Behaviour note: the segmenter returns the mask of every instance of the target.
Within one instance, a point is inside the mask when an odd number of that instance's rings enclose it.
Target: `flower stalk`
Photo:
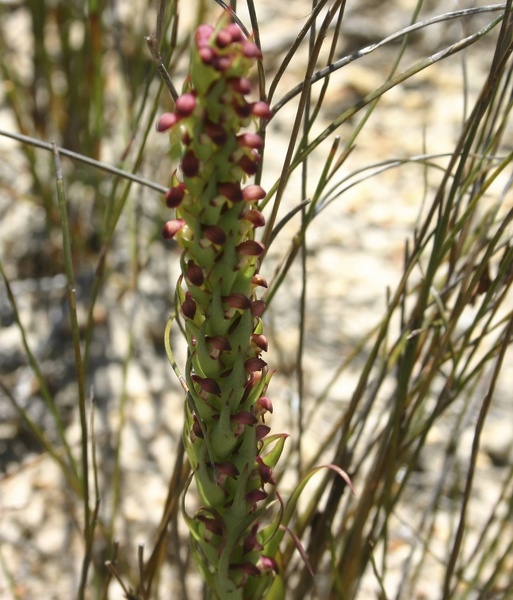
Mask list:
[[[255,294],[266,282],[257,272],[264,247],[256,238],[255,231],[266,223],[257,205],[266,193],[259,185],[244,183],[258,170],[263,139],[250,129],[258,119],[270,119],[270,109],[264,102],[250,102],[245,98],[250,91],[249,70],[260,57],[260,50],[225,13],[217,28],[202,24],[196,32],[192,52],[190,73],[174,112],[162,115],[157,124],[158,131],[171,131],[182,141],[181,168],[173,173],[165,202],[175,215],[163,228],[163,238],[175,240],[181,249],[181,272],[176,291],[176,305],[183,318],[188,350],[185,377],[187,396],[183,437],[201,504],[193,516],[186,514],[194,557],[213,599],[256,599],[264,596],[278,570],[275,558],[266,554],[266,546],[276,530],[276,526],[263,527],[262,521],[274,483],[273,470],[282,451],[286,435],[271,435],[264,416],[274,410],[266,392],[272,373],[262,355],[268,348],[261,317],[266,305]]]

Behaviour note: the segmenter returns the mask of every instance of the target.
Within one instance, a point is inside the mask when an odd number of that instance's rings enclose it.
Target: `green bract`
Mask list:
[[[265,394],[272,373],[261,355],[268,348],[260,317],[265,307],[255,296],[255,290],[266,283],[257,273],[263,245],[255,239],[255,229],[265,223],[257,204],[266,194],[259,185],[243,185],[247,177],[257,172],[262,144],[261,136],[247,130],[257,118],[270,118],[269,108],[263,102],[249,103],[245,97],[251,91],[247,73],[261,53],[255,44],[244,37],[239,27],[225,18],[217,29],[202,24],[196,32],[189,77],[183,95],[177,99],[175,112],[163,115],[157,126],[161,132],[172,128],[183,144],[180,172],[173,173],[171,188],[166,196],[166,204],[177,213],[164,227],[164,238],[176,240],[181,249],[181,275],[177,288],[177,304],[183,316],[189,352],[185,375],[188,392],[184,433],[184,443],[192,466],[201,504],[195,515],[186,517],[190,530],[195,559],[215,598],[261,598],[272,582],[276,569],[275,558],[264,555],[266,542],[260,521],[267,504],[268,486],[273,484],[272,471],[281,453],[285,436],[266,437],[270,430],[264,421],[264,414],[272,410],[272,404]]]

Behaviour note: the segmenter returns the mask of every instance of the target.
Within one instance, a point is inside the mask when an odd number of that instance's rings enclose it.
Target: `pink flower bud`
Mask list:
[[[242,31],[239,26],[235,23],[229,23],[225,28],[226,32],[227,30],[231,36],[231,39],[233,43],[239,42],[244,39],[244,37]]]
[[[194,95],[190,93],[186,93],[176,99],[176,111],[180,117],[185,117],[189,116],[193,113],[196,106],[196,99]]]
[[[195,35],[195,40],[198,47],[203,46],[209,43],[211,37],[214,29],[211,25],[207,24],[201,24],[197,29]]]
[[[165,132],[171,128],[179,121],[179,117],[174,113],[169,112],[164,114],[158,119],[156,127],[158,132]]]
[[[198,48],[198,54],[202,62],[206,65],[212,65],[216,57],[214,50],[208,46],[203,46]]]
[[[251,105],[251,114],[255,116],[266,120],[270,120],[273,116],[268,104],[263,101],[257,101]]]
[[[257,133],[251,132],[247,132],[238,136],[237,137],[237,141],[240,146],[246,147],[254,149],[261,149],[263,146],[263,141],[261,137]]]
[[[169,221],[164,224],[162,232],[163,238],[167,240],[171,239],[181,230],[185,223],[184,219],[175,219]]]
[[[242,40],[242,52],[245,57],[252,59],[262,59],[262,54],[260,50],[256,44],[247,40]]]
[[[273,413],[273,406],[271,401],[268,397],[264,396],[260,397],[257,401],[257,406],[259,410],[260,411]]]
[[[274,571],[275,573],[279,573],[279,568],[277,563],[275,559],[267,556],[261,555],[260,559],[260,563],[264,571]]]
[[[265,190],[261,186],[254,184],[245,187],[242,191],[242,195],[244,200],[251,202],[257,201],[263,199],[266,194]]]
[[[224,48],[228,46],[232,43],[233,39],[231,33],[228,28],[224,28],[219,31],[216,38],[216,45],[220,48]]]

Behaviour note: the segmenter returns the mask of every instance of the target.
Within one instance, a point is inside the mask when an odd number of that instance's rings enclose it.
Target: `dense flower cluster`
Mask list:
[[[259,260],[265,249],[255,238],[255,230],[266,222],[257,204],[266,194],[259,185],[244,185],[247,178],[258,171],[262,138],[247,129],[258,119],[269,119],[271,115],[266,102],[248,102],[246,97],[250,90],[248,71],[260,54],[258,47],[244,36],[239,27],[225,18],[218,28],[201,25],[196,32],[189,77],[183,94],[177,99],[175,112],[162,115],[157,124],[158,131],[173,129],[183,144],[180,169],[173,173],[171,187],[166,195],[166,204],[176,214],[163,228],[164,238],[176,240],[182,250],[181,263],[182,274],[177,287],[177,301],[184,319],[189,355],[185,371],[189,390],[184,438],[202,504],[195,515],[188,518],[196,561],[216,598],[259,598],[272,579],[276,566],[274,559],[265,555],[266,531],[260,524],[270,485],[274,484],[272,472],[283,447],[285,435],[270,436],[264,416],[273,410],[266,391],[272,373],[262,357],[268,346],[261,319],[265,306],[254,292],[267,283],[258,273]]]

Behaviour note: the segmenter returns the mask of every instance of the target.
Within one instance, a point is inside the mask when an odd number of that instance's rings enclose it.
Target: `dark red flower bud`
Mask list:
[[[251,308],[252,304],[248,297],[241,293],[232,293],[231,295],[223,298],[223,301],[231,307],[236,309],[243,310]]]
[[[264,500],[268,495],[266,492],[260,489],[254,489],[249,491],[246,495],[246,499],[248,502],[255,503]]]
[[[254,184],[252,184],[245,187],[242,192],[243,199],[249,202],[252,202],[260,200],[264,198],[266,194],[265,190],[261,186]]]
[[[240,474],[238,468],[232,463],[227,461],[223,462],[215,463],[216,470],[223,475],[231,477],[236,477]]]
[[[181,165],[184,175],[188,177],[194,177],[198,174],[199,170],[199,161],[192,150],[188,150],[183,156]]]
[[[251,312],[252,316],[259,317],[262,315],[265,310],[266,306],[264,301],[262,300],[256,300],[252,302],[251,307]]]
[[[196,99],[194,95],[190,93],[186,93],[176,99],[176,108],[177,114],[181,117],[185,117],[189,116],[193,113],[196,106]]]
[[[261,573],[260,569],[250,561],[245,561],[240,563],[230,563],[230,569],[236,569],[241,571],[245,574],[251,576],[258,577]]]
[[[256,459],[259,473],[261,480],[263,484],[268,483],[275,483],[272,476],[273,470],[269,466],[265,464],[260,456],[257,456]]]
[[[264,360],[259,357],[251,357],[244,362],[244,366],[245,370],[249,373],[260,371],[268,365]]]
[[[255,209],[250,209],[243,214],[243,218],[251,222],[255,228],[265,226],[265,218],[263,214],[259,211]]]
[[[186,191],[185,184],[181,183],[176,186],[170,188],[165,196],[166,206],[169,208],[175,208],[180,205],[182,201]]]
[[[249,80],[245,77],[241,77],[239,78],[233,78],[228,80],[228,83],[233,90],[243,95],[249,94],[251,91],[251,84]]]
[[[224,231],[220,226],[216,225],[210,225],[203,228],[202,235],[210,242],[216,245],[220,246],[225,244],[226,240],[226,235]]]
[[[257,440],[261,440],[262,439],[270,432],[271,428],[265,424],[261,424],[256,426],[256,434]]]
[[[247,240],[237,245],[236,250],[240,255],[245,256],[261,256],[265,249],[263,244],[257,241],[253,240]]]
[[[156,127],[158,132],[164,132],[168,130],[172,127],[179,121],[179,117],[174,113],[169,112],[164,114],[158,119]]]
[[[201,439],[205,438],[204,437],[203,432],[199,423],[198,419],[196,415],[194,415],[193,418],[192,432],[195,437]]]
[[[185,223],[184,219],[175,219],[169,221],[164,224],[162,232],[163,238],[167,240],[171,239],[181,230]]]
[[[197,286],[201,286],[204,281],[204,276],[202,268],[197,265],[191,260],[187,262],[185,275],[187,280],[192,284]]]
[[[244,154],[237,162],[237,164],[246,174],[251,176],[256,174],[258,170],[258,162],[260,162],[260,156],[256,152],[252,152],[251,155]]]
[[[264,277],[263,277],[259,274],[255,274],[252,278],[252,283],[254,286],[258,286],[262,287],[267,288],[268,286],[267,282]]]
[[[190,292],[186,292],[185,296],[186,296],[181,308],[183,313],[186,318],[193,319],[195,315],[197,306],[195,301],[191,296]]]
[[[244,538],[243,545],[243,553],[246,554],[256,549],[261,550],[263,549],[263,546],[259,543],[257,535],[258,531],[259,523],[257,523],[251,528],[251,532]]]
[[[234,415],[231,415],[230,419],[235,422],[241,425],[245,425],[252,426],[256,425],[258,421],[257,417],[253,413],[246,411],[242,411]]]
[[[268,350],[268,343],[267,339],[264,335],[260,334],[252,334],[251,337],[252,342],[259,348],[264,352]]]
[[[201,390],[209,394],[219,395],[221,394],[221,390],[217,382],[212,378],[203,378],[195,374],[191,374],[191,379],[200,386]]]
[[[225,337],[221,336],[206,336],[206,342],[216,350],[220,352],[231,351],[231,346],[229,342]]]
[[[218,193],[228,199],[234,203],[240,202],[243,198],[243,193],[239,183],[231,182],[223,182],[218,185]]]
[[[205,126],[205,131],[208,137],[216,144],[220,146],[224,145],[227,140],[227,134],[225,128],[218,124],[210,122],[207,122]]]
[[[204,513],[200,513],[196,515],[197,519],[205,524],[206,529],[211,533],[215,535],[221,536],[223,533],[223,526],[222,521],[218,518],[213,517]]]
[[[239,117],[243,119],[248,118],[252,113],[253,115],[253,110],[252,105],[248,103],[244,100],[243,102],[239,104],[239,103],[234,104],[233,107],[236,113]]]

